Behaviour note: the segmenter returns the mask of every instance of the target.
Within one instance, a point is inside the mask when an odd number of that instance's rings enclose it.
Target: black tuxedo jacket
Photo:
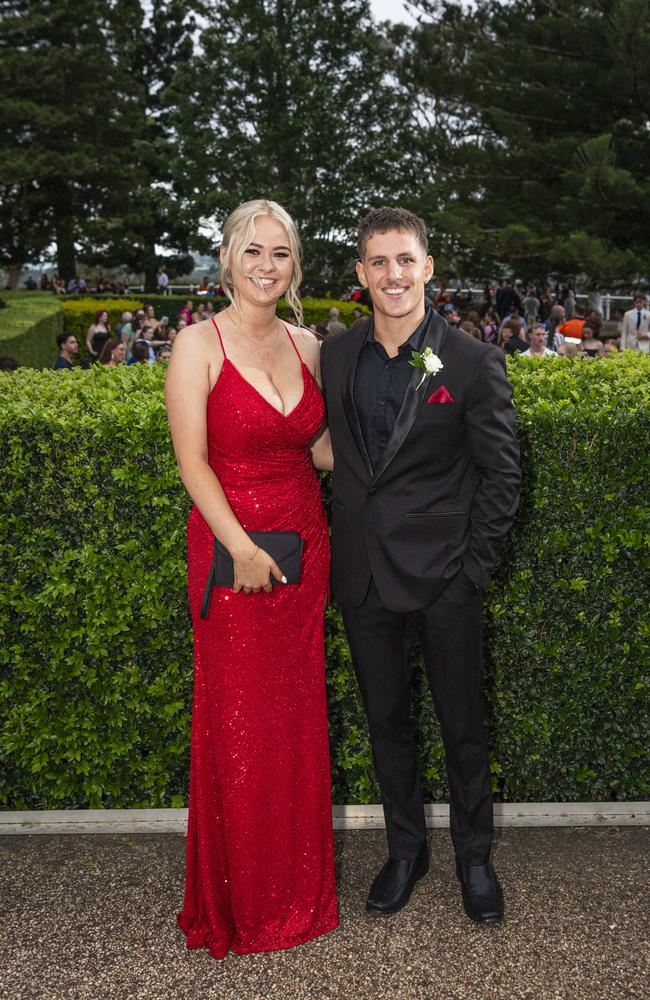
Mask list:
[[[496,565],[501,542],[512,523],[518,505],[520,470],[511,389],[501,351],[449,326],[444,319],[432,311],[421,350],[429,346],[445,366],[416,389],[423,372],[414,368],[395,426],[378,467],[372,469],[352,396],[356,366],[371,320],[325,339],[321,351],[322,377],[334,454],[332,529],[332,587],[339,601],[358,606],[364,600],[371,575],[385,607],[397,612],[409,612],[432,604],[461,567],[478,588],[484,588]],[[443,386],[454,402],[429,402],[430,397]]]

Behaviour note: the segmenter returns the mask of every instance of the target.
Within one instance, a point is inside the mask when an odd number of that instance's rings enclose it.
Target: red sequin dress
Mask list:
[[[208,460],[244,530],[296,530],[304,539],[301,581],[296,585],[275,585],[272,593],[234,594],[229,588],[215,587],[207,619],[199,618],[203,592],[212,558],[213,534],[195,506],[188,521],[188,588],[194,631],[194,688],[191,743],[189,812],[184,907],[176,919],[187,938],[187,948],[207,947],[215,958],[222,959],[230,949],[241,954],[292,947],[330,931],[339,924],[334,875],[329,748],[326,709],[323,621],[328,592],[329,544],[327,521],[308,445],[324,419],[324,405],[317,383],[300,358],[304,393],[295,408],[285,416],[262,397],[225,356],[223,367],[207,401]]]

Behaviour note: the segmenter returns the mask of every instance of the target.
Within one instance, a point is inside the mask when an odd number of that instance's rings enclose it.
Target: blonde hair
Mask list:
[[[298,293],[302,279],[300,238],[295,223],[287,211],[276,202],[265,199],[256,199],[244,203],[236,208],[228,217],[223,228],[223,240],[224,254],[221,273],[221,283],[227,297],[234,308],[238,309],[234,296],[234,285],[232,277],[232,264],[242,269],[244,253],[254,237],[256,219],[261,216],[269,216],[283,225],[287,233],[293,266],[291,283],[284,296],[286,302],[298,321],[299,326],[303,323],[302,305]]]

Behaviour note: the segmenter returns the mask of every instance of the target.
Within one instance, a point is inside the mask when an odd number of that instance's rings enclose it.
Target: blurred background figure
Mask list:
[[[58,355],[54,365],[55,370],[71,369],[73,367],[72,360],[78,353],[79,347],[76,337],[72,334],[64,331],[58,334],[56,339],[58,351]]]
[[[340,332],[344,332],[346,328],[339,318],[341,314],[337,308],[334,307],[330,309],[329,316],[329,321],[327,324],[327,328],[328,334]]]
[[[98,359],[106,342],[111,338],[111,333],[107,311],[103,310],[96,311],[94,322],[89,326],[86,337],[86,347],[93,358]]]
[[[538,325],[533,327],[529,334],[529,341],[530,345],[527,350],[522,351],[521,355],[527,357],[557,357],[557,353],[549,348],[545,346],[546,331],[543,325]]]
[[[622,319],[620,349],[624,350],[628,349],[650,353],[650,313],[646,307],[646,297],[644,292],[636,292],[634,298],[633,308],[625,312]]]
[[[126,347],[119,338],[111,338],[106,343],[103,348],[99,359],[100,363],[106,366],[115,366],[126,363]]]

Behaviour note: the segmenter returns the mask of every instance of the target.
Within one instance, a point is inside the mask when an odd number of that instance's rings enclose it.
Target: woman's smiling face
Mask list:
[[[291,284],[294,268],[287,232],[280,222],[269,216],[259,216],[255,221],[255,230],[251,240],[244,250],[240,267],[234,258],[230,266],[235,292],[245,300],[257,305],[266,304],[277,301],[287,290]]]

